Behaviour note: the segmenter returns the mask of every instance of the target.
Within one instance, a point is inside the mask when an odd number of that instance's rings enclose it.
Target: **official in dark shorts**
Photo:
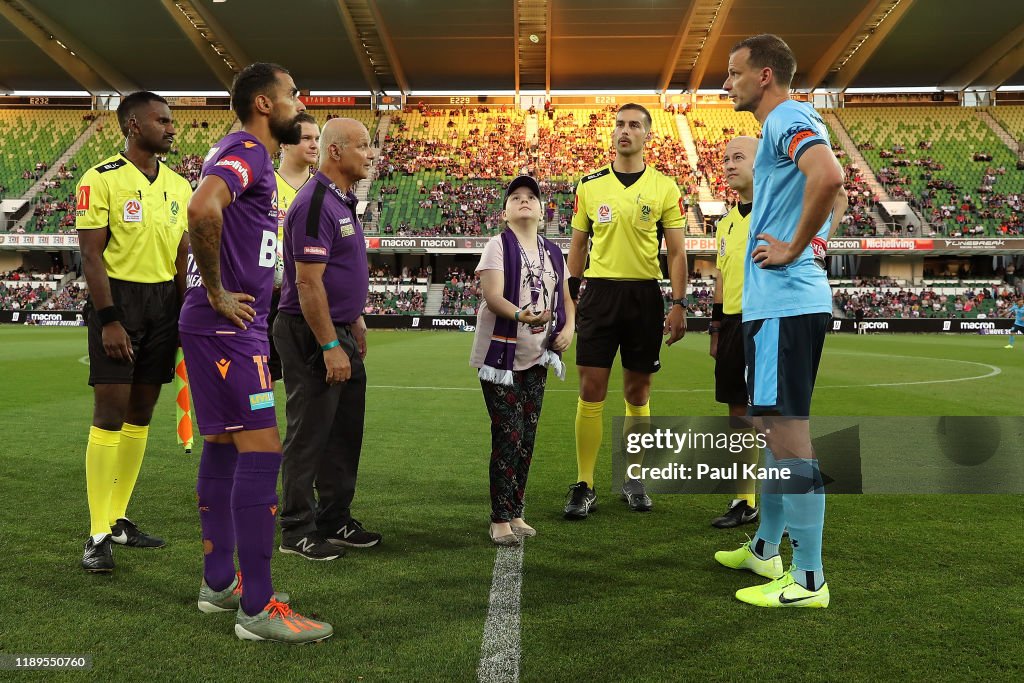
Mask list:
[[[658,280],[622,281],[594,278],[588,279],[585,292],[581,295],[578,322],[580,334],[586,334],[586,341],[578,345],[576,357],[578,365],[610,369],[613,365],[616,354],[620,354],[622,368],[638,373],[651,374],[660,371],[660,351],[664,318],[664,301]]]
[[[286,394],[287,431],[283,447],[282,479],[281,552],[296,554],[312,560],[331,560],[344,553],[346,547],[368,548],[381,542],[381,534],[365,530],[351,514],[363,438],[366,386],[366,326],[361,314],[368,292],[369,280],[363,231],[355,210],[357,202],[351,188],[369,174],[371,154],[367,129],[356,120],[337,118],[326,123],[320,140],[319,171],[297,193],[285,221],[284,271],[279,312],[272,332],[282,361]]]
[[[732,406],[741,406],[745,414],[746,408],[747,392],[745,378],[745,360],[741,314],[730,315],[722,314],[721,318],[713,322],[710,328],[711,336],[717,336],[717,346],[715,358],[715,398],[716,402]]]
[[[676,182],[645,163],[644,148],[651,135],[652,116],[642,105],[628,103],[619,108],[612,133],[616,154],[613,162],[583,177],[577,184],[572,223],[572,238],[567,262],[571,296],[578,299],[576,360],[580,378],[580,391],[575,422],[577,482],[570,487],[563,511],[565,519],[584,520],[596,506],[595,471],[603,435],[603,412],[611,369],[616,353],[621,352],[625,413],[624,432],[637,429],[650,422],[650,391],[653,374],[660,369],[661,336],[668,335],[666,346],[677,342],[685,333],[687,267],[683,231],[685,223],[680,192]],[[653,505],[642,480],[626,478],[618,492],[632,511],[647,512]],[[663,276],[659,255],[662,237],[665,241],[672,298],[667,315],[659,283]],[[586,289],[580,295],[581,279],[586,277]],[[643,461],[641,453],[630,465]]]
[[[748,403],[742,318],[742,302],[745,260],[753,197],[753,169],[758,143],[754,137],[740,136],[730,140],[723,151],[722,172],[731,189],[737,193],[739,201],[716,225],[716,264],[713,274],[715,280],[712,317],[710,328],[710,354],[715,360],[715,397],[717,402],[728,405],[731,425],[738,429],[750,429],[744,418]],[[742,488],[736,492],[725,513],[710,522],[715,528],[730,528],[754,522],[759,516],[753,482],[743,482]],[[743,455],[745,463],[754,464],[758,459],[758,449],[750,448]]]
[[[148,439],[149,426],[162,384],[172,382],[178,338],[178,314],[183,296],[188,245],[186,208],[192,192],[189,183],[157,159],[171,148],[176,132],[167,100],[150,92],[134,92],[123,99],[117,110],[118,123],[126,140],[126,149],[85,172],[76,189],[76,223],[89,296],[85,311],[88,329],[89,383],[94,389],[94,407],[86,454],[86,477],[90,514],[90,530],[81,565],[88,572],[109,573],[114,567],[111,543],[138,548],[162,547],[165,541],[140,530],[127,516],[127,507],[139,474]]]

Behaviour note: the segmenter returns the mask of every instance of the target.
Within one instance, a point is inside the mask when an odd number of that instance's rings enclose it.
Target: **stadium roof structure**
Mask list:
[[[301,89],[356,92],[493,91],[660,91],[719,89],[724,79],[730,46],[744,37],[763,32],[778,33],[792,46],[800,66],[794,85],[801,90],[922,86],[956,90],[1024,85],[1024,3],[1019,0],[615,0],[294,0],[285,4],[277,0],[0,0],[0,91],[87,91],[96,94],[132,91],[141,87],[163,91],[220,91],[226,89],[234,72],[250,61],[275,61],[290,69]]]

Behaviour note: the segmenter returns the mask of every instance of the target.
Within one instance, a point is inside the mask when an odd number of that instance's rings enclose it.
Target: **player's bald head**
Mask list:
[[[731,139],[727,144],[725,150],[726,156],[737,150],[743,151],[748,157],[753,158],[756,153],[758,145],[758,140],[750,136],[738,136]]]
[[[334,118],[327,121],[321,132],[320,147],[320,160],[329,159],[329,148],[332,144],[340,150],[364,136],[368,139],[368,131],[362,123],[354,119],[348,118]]]

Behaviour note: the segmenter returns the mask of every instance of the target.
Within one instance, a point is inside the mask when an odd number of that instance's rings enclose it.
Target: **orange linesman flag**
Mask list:
[[[183,351],[179,346],[176,355],[174,386],[176,401],[176,410],[177,440],[179,445],[184,445],[186,453],[191,453],[194,439],[188,380]]]

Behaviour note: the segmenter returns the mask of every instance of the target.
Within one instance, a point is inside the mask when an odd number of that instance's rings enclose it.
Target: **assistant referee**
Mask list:
[[[650,138],[652,121],[649,111],[641,105],[630,103],[619,108],[613,133],[616,155],[613,162],[582,178],[577,185],[568,262],[572,298],[578,297],[582,277],[586,276],[586,287],[578,306],[576,359],[580,378],[580,392],[575,423],[578,482],[571,487],[563,515],[569,519],[584,519],[595,505],[594,472],[602,437],[602,417],[610,373],[617,352],[621,352],[627,430],[635,422],[650,421],[649,397],[652,375],[660,369],[661,334],[668,334],[667,346],[676,342],[685,335],[686,257],[682,230],[685,226],[680,192],[675,182],[644,162],[644,146]],[[641,481],[626,479],[620,492],[633,511],[649,511],[652,504]],[[662,232],[668,249],[668,266],[672,289],[672,304],[666,317],[659,282],[662,276],[659,254]],[[584,273],[589,252],[590,262]]]
[[[747,414],[747,395],[744,346],[742,330],[742,299],[746,250],[753,199],[753,168],[759,142],[754,137],[738,136],[729,141],[723,153],[723,170],[727,184],[738,196],[739,202],[717,223],[715,280],[712,319],[710,325],[710,354],[715,360],[715,397],[717,402],[727,404],[731,423]],[[732,500],[726,513],[712,521],[712,526],[719,528],[732,528],[755,521],[759,517],[752,482],[741,482],[744,490]],[[746,453],[747,462],[756,464],[758,451],[755,447]]]
[[[186,208],[192,192],[189,183],[156,158],[170,150],[177,132],[166,99],[144,90],[124,97],[116,112],[125,141],[125,150],[85,172],[76,190],[76,224],[89,296],[86,311],[90,365],[89,383],[94,389],[94,412],[86,452],[86,473],[91,533],[85,545],[81,566],[88,572],[110,572],[114,569],[111,542],[132,547],[162,547],[165,541],[141,531],[127,516],[127,506],[140,470],[148,438],[148,428],[161,386],[173,380],[178,313],[183,296],[188,246]]]

